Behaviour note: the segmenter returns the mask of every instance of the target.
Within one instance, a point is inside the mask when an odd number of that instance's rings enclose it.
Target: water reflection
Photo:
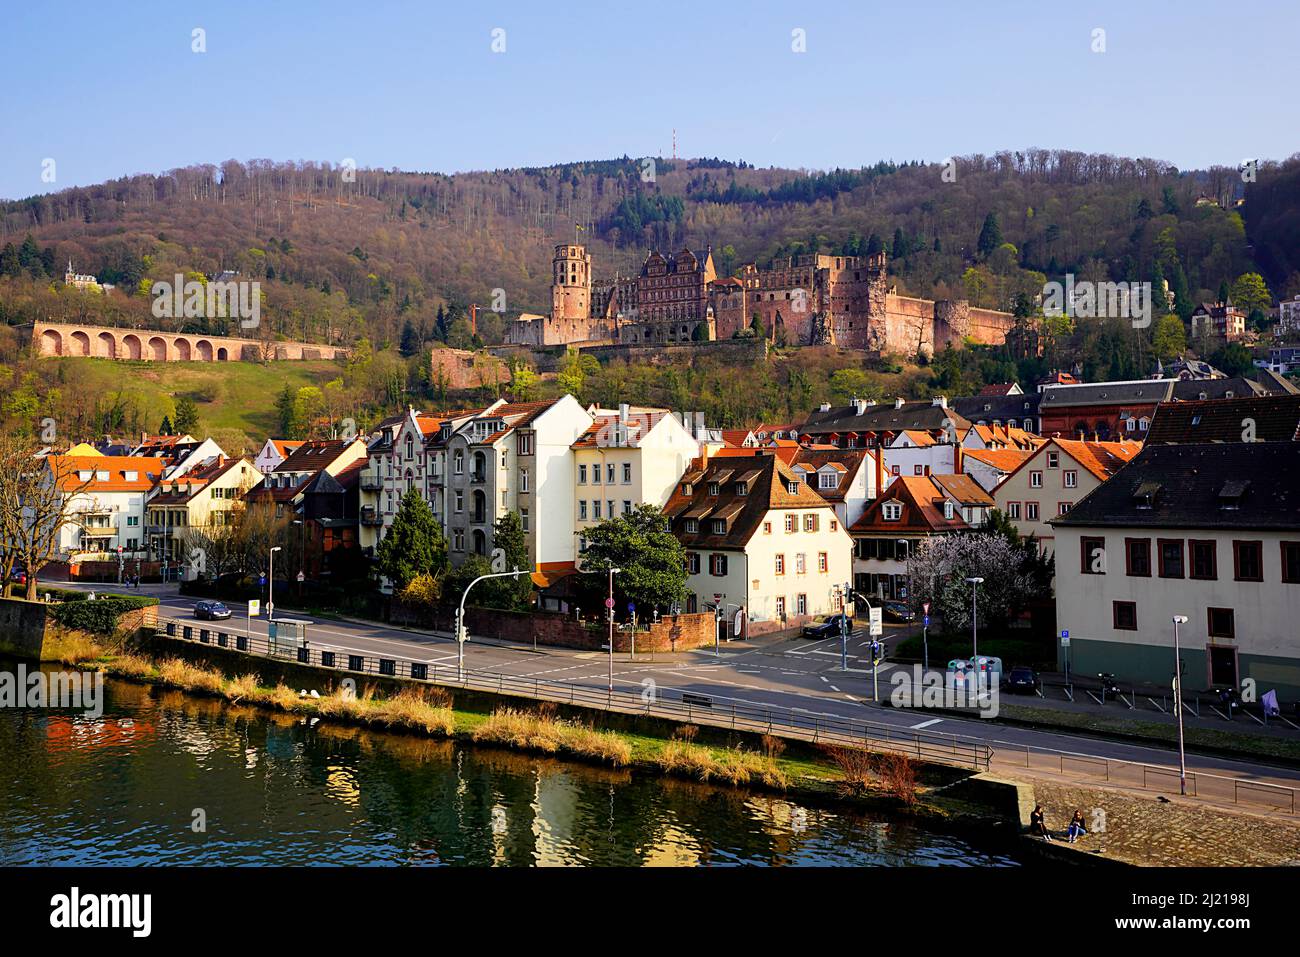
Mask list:
[[[411,737],[380,735],[138,686],[108,682],[105,712],[98,720],[52,711],[0,711],[0,864],[309,864],[633,866],[1006,864],[1009,860],[904,822],[803,805],[777,797]],[[191,828],[200,811],[207,830]]]

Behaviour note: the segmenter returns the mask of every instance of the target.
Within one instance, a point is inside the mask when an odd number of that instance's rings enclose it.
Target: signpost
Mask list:
[[[1067,685],[1070,685],[1070,656],[1069,652],[1070,646],[1070,638],[1068,630],[1062,630],[1060,639],[1061,645],[1064,651],[1065,665],[1065,674]]]
[[[251,641],[251,618],[259,616],[260,612],[260,599],[248,600],[248,606],[246,624],[246,638]]]
[[[635,642],[636,620],[636,608],[635,603],[629,602],[627,606],[630,618],[630,624],[631,628],[630,635],[630,660],[635,660]]]
[[[929,602],[922,603],[923,615],[923,668],[928,671],[928,626],[930,622],[929,614],[930,606]]]

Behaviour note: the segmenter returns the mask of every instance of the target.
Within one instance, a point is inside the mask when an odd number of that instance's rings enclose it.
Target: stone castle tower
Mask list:
[[[552,306],[551,318],[553,323],[562,324],[584,322],[590,318],[592,285],[591,268],[591,257],[584,245],[572,244],[556,245],[553,260]]]

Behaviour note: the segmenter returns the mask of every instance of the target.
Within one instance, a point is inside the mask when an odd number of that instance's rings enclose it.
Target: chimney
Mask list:
[[[883,494],[884,486],[883,447],[883,439],[878,434],[876,444],[875,457],[876,497],[878,498]]]
[[[895,400],[894,408],[897,410],[902,408],[904,406],[905,402],[904,398],[898,396]]]
[[[831,408],[831,404],[828,402],[823,402],[819,407],[819,411],[824,413],[829,412]]]
[[[932,397],[932,406],[934,407],[947,408],[947,400],[945,396]]]
[[[625,424],[627,422],[630,410],[630,405],[626,402],[621,402],[619,406],[619,419],[620,423]]]
[[[851,401],[856,415],[860,416],[860,415],[864,414],[866,407],[866,401],[855,397]]]
[[[960,441],[954,443],[953,448],[953,473],[959,475],[963,473],[963,447]]]

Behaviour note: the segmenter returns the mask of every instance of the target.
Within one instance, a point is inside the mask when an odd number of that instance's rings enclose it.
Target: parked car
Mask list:
[[[846,617],[841,613],[805,625],[802,632],[803,637],[820,639],[838,637],[841,632],[841,619]],[[853,618],[847,617],[847,629],[850,634],[853,629]]]
[[[197,602],[194,609],[194,615],[195,619],[212,620],[222,620],[231,618],[231,612],[221,601],[209,601],[205,600]]]
[[[13,583],[20,585],[25,585],[27,582],[27,574],[24,569],[15,567],[11,570],[10,579]]]
[[[914,621],[916,617],[914,610],[904,602],[896,601],[885,601],[882,606],[882,616],[888,620],[900,623],[908,623]]]
[[[1003,680],[1003,689],[1009,693],[1023,693],[1036,694],[1041,687],[1041,678],[1033,668],[1019,666],[1011,669],[1005,676]]]

